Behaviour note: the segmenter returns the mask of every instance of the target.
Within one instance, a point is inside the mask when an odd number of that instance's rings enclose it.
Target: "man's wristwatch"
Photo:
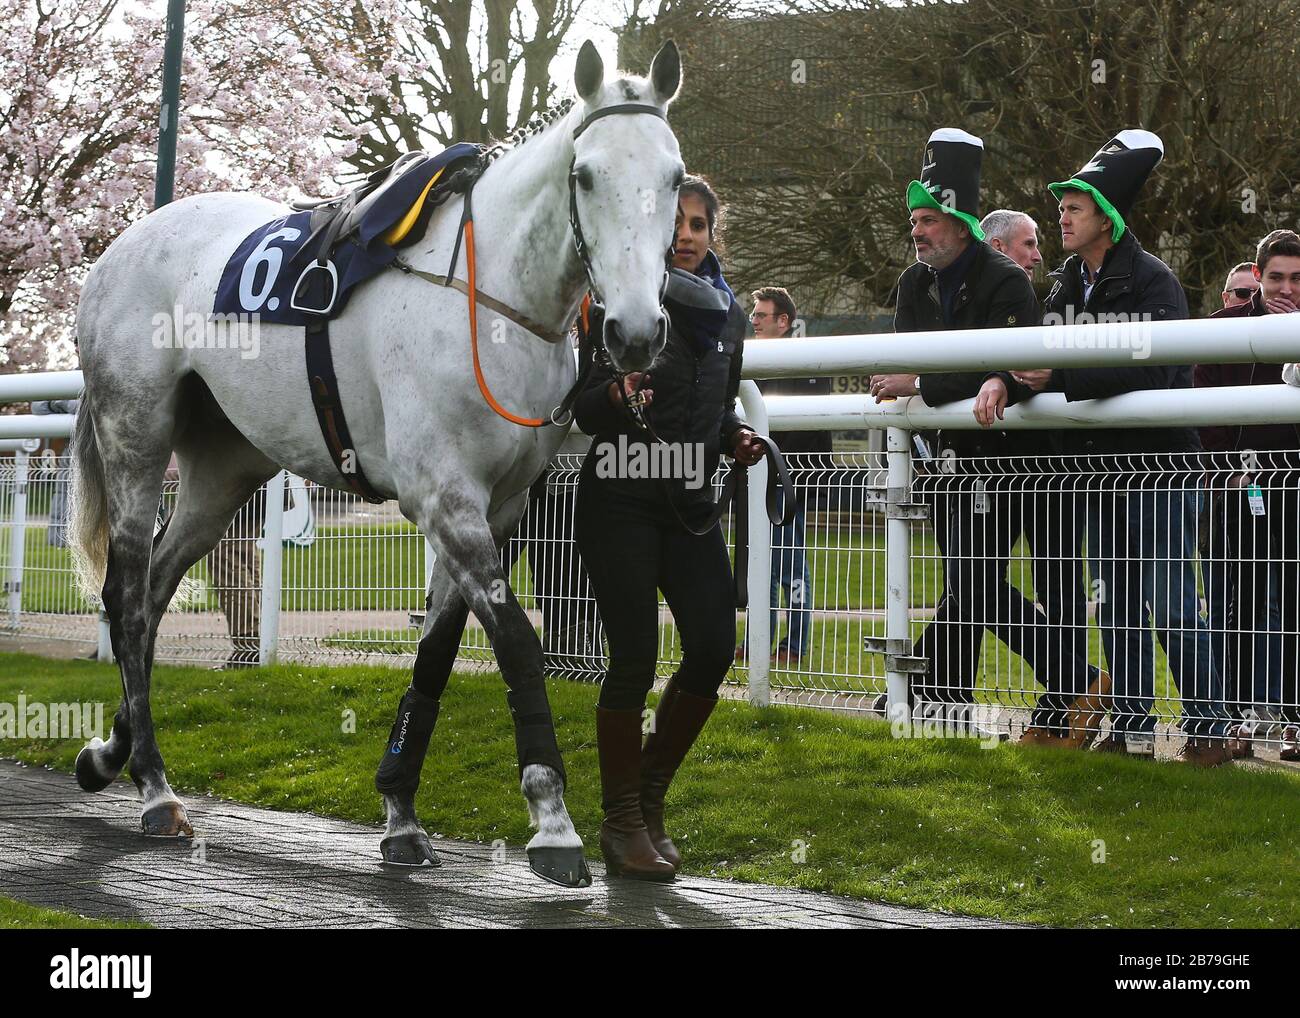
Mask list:
[[[920,396],[921,390],[921,375],[918,374],[914,381],[914,388],[916,389],[916,393]]]

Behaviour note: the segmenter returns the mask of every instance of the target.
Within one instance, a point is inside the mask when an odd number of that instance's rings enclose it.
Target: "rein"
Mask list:
[[[749,533],[748,468],[732,460],[718,501],[712,505],[705,523],[696,526],[684,518],[673,499],[670,487],[664,482],[665,499],[678,523],[692,535],[701,536],[709,533],[734,503],[735,534],[733,560],[733,590],[735,607],[742,610],[748,608],[748,547]],[[785,526],[793,519],[797,508],[797,493],[780,449],[770,437],[754,433],[764,447],[769,466],[766,483],[765,507],[771,526]],[[632,422],[647,435],[651,442],[665,446],[670,445],[654,429],[641,387],[645,384],[646,372],[642,376],[632,394],[626,395],[620,377],[610,369]],[[586,321],[584,316],[584,329],[580,336],[587,336]]]

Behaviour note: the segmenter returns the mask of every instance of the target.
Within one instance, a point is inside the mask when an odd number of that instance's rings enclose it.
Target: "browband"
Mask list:
[[[667,122],[666,113],[657,106],[647,104],[625,103],[602,108],[587,116],[575,130],[573,136],[575,140],[595,121],[605,116],[616,114],[646,113],[654,115]]]

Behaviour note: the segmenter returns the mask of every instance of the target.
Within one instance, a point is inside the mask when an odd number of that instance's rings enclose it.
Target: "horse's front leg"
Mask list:
[[[380,849],[386,863],[409,866],[440,865],[429,838],[417,819],[414,800],[427,750],[438,714],[439,704],[453,666],[469,609],[442,562],[434,563],[426,598],[426,615],[410,686],[402,698],[376,777],[376,788],[384,797],[388,825]]]
[[[564,803],[565,773],[544,683],[542,647],[531,623],[511,589],[498,552],[498,541],[511,532],[522,511],[523,501],[499,515],[496,540],[483,509],[467,492],[442,491],[431,496],[418,521],[439,550],[440,562],[458,585],[464,601],[483,626],[491,642],[507,689],[507,700],[514,725],[518,766],[531,820],[538,830],[526,847],[531,869],[546,880],[571,887],[589,886],[591,879],[581,844]],[[511,515],[507,530],[501,519]]]

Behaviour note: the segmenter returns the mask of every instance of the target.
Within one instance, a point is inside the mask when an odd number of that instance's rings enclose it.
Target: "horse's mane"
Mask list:
[[[485,149],[480,158],[478,166],[471,166],[466,169],[476,178],[500,157],[516,150],[535,138],[545,134],[566,118],[576,104],[574,99],[566,98],[549,111],[533,116],[527,124],[521,125],[507,135],[504,139],[496,140]],[[634,101],[647,83],[645,79],[630,75],[622,75],[606,85],[620,87],[626,101]],[[458,179],[454,175],[450,180],[454,182]]]
[[[496,141],[489,146],[485,154],[489,156],[490,161],[524,144],[536,136],[543,133],[560,121],[570,112],[574,105],[573,98],[565,98],[552,109],[544,113],[535,115],[527,124],[519,126],[504,139]]]

